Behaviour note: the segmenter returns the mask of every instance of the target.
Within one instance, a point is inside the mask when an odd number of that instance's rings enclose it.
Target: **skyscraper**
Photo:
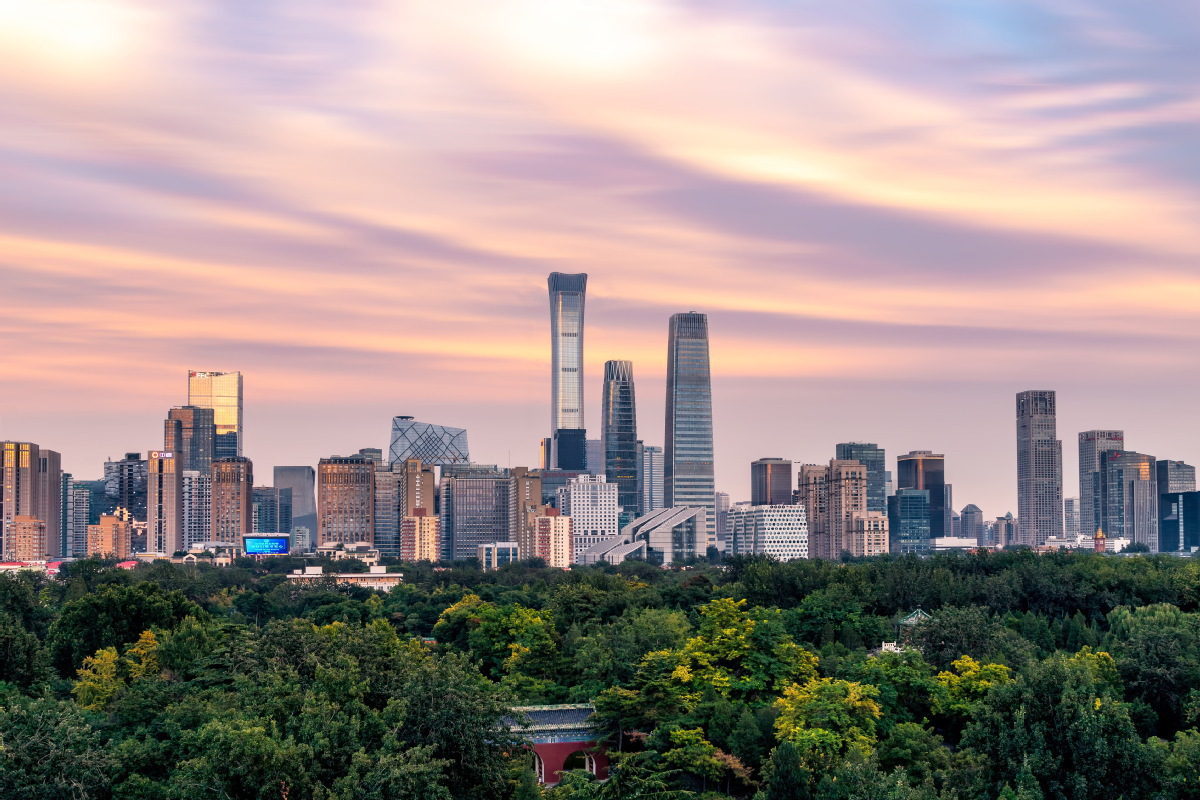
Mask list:
[[[209,473],[215,452],[216,440],[215,413],[213,409],[196,406],[184,406],[170,409],[164,428],[164,451],[173,453],[182,470],[194,470]]]
[[[551,332],[551,410],[552,468],[563,470],[585,470],[586,451],[584,425],[584,324],[587,275],[552,272],[548,278]]]
[[[780,458],[761,458],[751,463],[751,506],[782,505],[790,505],[792,501],[792,461]]]
[[[292,493],[290,488],[279,488],[272,486],[253,487],[252,494],[253,533],[290,534],[292,529]]]
[[[663,447],[639,444],[639,504],[638,516],[642,516],[665,507],[664,464]]]
[[[1124,449],[1124,432],[1119,430],[1091,430],[1078,433],[1079,471],[1079,483],[1080,487],[1079,502],[1080,530],[1085,536],[1093,536],[1103,523],[1104,511],[1100,504],[1098,492],[1104,452]]]
[[[189,406],[212,409],[214,413],[214,457],[226,458],[242,456],[243,447],[243,378],[241,372],[189,371]]]
[[[1159,519],[1156,459],[1152,456],[1131,451],[1117,450],[1105,453],[1100,483],[1100,494],[1105,513],[1102,527],[1107,538],[1127,538],[1133,542],[1146,544],[1152,552],[1159,552]]]
[[[1062,445],[1056,434],[1056,393],[1051,390],[1029,390],[1020,392],[1016,396],[1018,507],[1019,529],[1018,534],[1020,543],[1032,546],[1040,545],[1048,538],[1058,538],[1063,536]]]
[[[573,551],[572,561],[577,561],[582,551],[608,537],[616,536],[622,527],[619,523],[620,510],[618,501],[620,494],[619,486],[607,482],[605,476],[579,475],[564,487],[558,488],[558,509],[564,517],[572,519]]]
[[[181,549],[188,550],[195,544],[211,540],[212,488],[211,472],[202,472],[198,470],[183,470],[182,475],[182,539]]]
[[[0,441],[0,535],[3,539],[3,552],[12,553],[16,540],[10,540],[16,517],[31,517],[45,524],[45,551],[53,558],[62,554],[63,480],[60,454],[31,442]],[[22,528],[25,546],[30,546],[33,541],[29,537],[36,527],[26,520]]]
[[[617,486],[620,525],[628,524],[638,513],[638,445],[633,361],[607,361],[605,365],[602,404],[603,473],[609,483]]]
[[[122,460],[105,462],[104,467],[105,495],[113,509],[124,509],[132,516],[132,520],[140,522],[147,520],[147,462],[139,452],[127,452]]]
[[[1080,502],[1079,498],[1064,498],[1064,535],[1069,540],[1079,538],[1081,534],[1080,519]],[[1093,535],[1094,531],[1088,535]]]
[[[664,467],[665,505],[669,507],[689,506],[707,508],[704,547],[715,545],[715,492],[710,362],[707,317],[703,313],[687,312],[672,315],[669,326]]]
[[[290,489],[292,501],[292,533],[301,528],[305,529],[309,541],[301,544],[310,544],[315,541],[317,522],[315,490],[315,469],[310,466],[275,466],[273,476],[273,483],[276,489]]]
[[[929,494],[929,524],[930,538],[934,540],[950,536],[951,530],[950,509],[948,487],[945,480],[945,455],[925,450],[911,452],[897,457],[897,492],[901,489],[927,490]]]
[[[212,465],[210,491],[211,502],[210,521],[211,541],[239,545],[243,537],[252,533],[252,498],[253,476],[251,460],[244,457],[215,458]]]
[[[466,430],[416,421],[412,416],[395,416],[392,422],[388,461],[389,465],[401,464],[409,459],[418,459],[427,466],[445,466],[471,463]]]
[[[974,504],[969,504],[961,510],[961,534],[963,538],[975,539],[981,547],[987,544],[986,522],[981,508]]]
[[[514,484],[510,473],[493,465],[463,465],[450,468],[443,468],[441,478],[441,560],[476,558],[479,545],[489,543],[515,540]]]
[[[798,477],[798,494],[806,508],[809,528],[808,551],[810,558],[837,559],[846,551],[855,556],[871,556],[889,552],[887,516],[866,510],[866,468],[858,462],[833,459],[828,465],[800,465]]]
[[[170,556],[183,549],[183,503],[182,472],[180,460],[170,451],[151,451],[148,455],[148,502],[147,551]]]
[[[317,470],[317,511],[318,519],[317,542],[322,545],[334,543],[349,544],[357,542],[373,542],[374,528],[373,520],[375,463],[366,457],[356,455],[347,457],[336,456],[320,459]]]
[[[930,497],[931,491],[923,489],[899,488],[888,500],[888,513],[891,537],[895,551],[903,555],[910,554],[928,554],[932,548]]]
[[[875,443],[847,442],[835,445],[835,458],[839,460],[854,460],[864,465],[867,470],[867,510],[887,513],[887,489],[886,452]]]
[[[1175,494],[1196,491],[1196,468],[1184,462],[1163,459],[1156,462],[1157,483],[1159,494]]]

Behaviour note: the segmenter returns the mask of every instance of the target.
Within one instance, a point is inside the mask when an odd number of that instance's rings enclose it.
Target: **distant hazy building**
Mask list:
[[[133,525],[121,516],[113,515],[101,515],[99,523],[88,526],[87,556],[113,557],[119,560],[127,560],[132,552],[131,545]]]
[[[729,514],[732,505],[730,495],[725,492],[716,491],[714,495],[714,515],[716,536],[719,549],[724,550],[732,536],[731,522]]]
[[[215,455],[216,441],[215,409],[189,405],[170,409],[164,425],[164,451],[173,453],[183,471],[192,470],[208,473]]]
[[[494,571],[508,564],[519,560],[519,547],[517,542],[495,542],[480,545],[477,549],[477,555],[482,569],[486,571]]]
[[[1019,536],[1022,543],[1034,546],[1041,544],[1050,538],[1061,538],[1063,533],[1062,445],[1056,434],[1056,392],[1049,390],[1030,390],[1019,392],[1016,397],[1017,459]]]
[[[792,501],[793,480],[792,463],[789,459],[775,458],[761,458],[751,463],[751,506],[778,505],[790,505]]]
[[[184,549],[182,464],[172,451],[149,451],[147,460],[148,491],[147,551],[171,555]]]
[[[572,519],[573,548],[579,553],[604,538],[615,536],[619,533],[619,486],[607,482],[605,476],[581,475],[574,479],[566,486],[558,489],[558,508],[563,515]]]
[[[252,501],[253,472],[251,459],[240,457],[221,457],[214,459],[211,472],[210,541],[241,545],[242,537],[253,532]]]
[[[808,526],[804,506],[779,504],[757,505],[738,503],[729,510],[731,536],[727,551],[734,555],[768,555],[783,561],[808,558]]]
[[[980,546],[987,545],[986,521],[981,509],[976,504],[969,504],[962,509],[960,514],[961,526],[961,537],[976,540]]]
[[[63,555],[73,558],[85,558],[87,551],[87,528],[91,521],[91,488],[82,482],[72,480],[67,498],[68,506],[67,548]]]
[[[1159,518],[1156,462],[1155,457],[1131,451],[1120,450],[1105,452],[1100,484],[1100,494],[1105,513],[1102,527],[1107,539],[1128,539],[1133,542],[1146,544],[1152,552],[1159,552],[1158,522]]]
[[[336,456],[319,459],[317,470],[317,512],[318,520],[317,537],[318,545],[335,544],[347,544],[373,541],[374,527],[373,521],[375,462],[363,456]]]
[[[112,509],[123,509],[129,513],[134,521],[147,521],[147,461],[137,452],[127,452],[122,460],[105,462],[104,467],[105,493]]]
[[[552,272],[548,277],[551,338],[551,452],[550,468],[558,470],[586,470],[586,433],[584,429],[584,329],[587,275]]]
[[[243,456],[243,378],[240,372],[189,371],[189,406],[212,409],[214,413],[215,439],[214,458],[226,458]],[[192,468],[200,468],[193,463]]]
[[[1080,492],[1079,497],[1080,529],[1089,536],[1093,536],[1098,528],[1102,526],[1105,513],[1100,503],[1099,492],[1100,474],[1103,463],[1103,456],[1106,452],[1124,449],[1124,432],[1119,430],[1091,430],[1078,433],[1079,471]]]
[[[1188,552],[1200,548],[1200,491],[1188,491],[1159,494],[1159,552]]]
[[[1181,461],[1163,460],[1156,460],[1156,478],[1159,494],[1174,494],[1197,491],[1196,468]]]
[[[999,548],[1004,548],[1020,544],[1019,535],[1019,521],[1009,511],[1005,516],[996,518],[991,524],[991,529],[988,543]]]
[[[945,478],[945,455],[925,450],[916,450],[897,457],[897,493],[902,489],[925,490],[929,492],[930,519],[930,538],[935,539],[949,536],[952,532],[951,525],[949,488]]]
[[[292,490],[288,488],[279,488],[272,486],[253,487],[252,495],[253,533],[269,533],[292,534]]]
[[[1064,498],[1064,535],[1067,540],[1078,540],[1081,535],[1080,512],[1080,498]]]
[[[440,536],[440,522],[439,517],[429,514],[427,509],[418,507],[413,509],[400,519],[399,558],[408,561],[428,561],[433,562],[439,560],[441,551]]]
[[[640,444],[639,496],[639,515],[645,515],[665,507],[664,460],[663,448],[657,446]]]
[[[388,459],[388,463],[392,465],[414,458],[429,466],[463,465],[470,463],[467,430],[417,421],[412,416],[397,416],[393,417]]]
[[[866,467],[859,462],[834,459],[827,465],[803,465],[799,468],[797,496],[806,508],[809,528],[809,557],[836,560],[845,552],[855,556],[875,555],[888,550],[888,528],[886,516],[866,510]]]
[[[305,528],[310,538],[315,535],[317,527],[316,498],[316,473],[313,467],[304,465],[302,466],[275,466],[273,476],[273,483],[276,489],[290,489],[292,505],[292,532],[295,533],[298,528]],[[304,545],[313,544],[305,541]]]
[[[930,499],[931,492],[925,489],[899,488],[888,500],[889,512],[890,534],[894,550],[902,555],[913,554],[923,555],[931,552],[933,545]]]
[[[691,506],[705,508],[704,542],[700,552],[706,552],[708,546],[715,544],[715,492],[710,362],[707,316],[700,312],[674,313],[669,323],[664,464],[665,504],[671,507]]]
[[[621,523],[625,524],[637,516],[639,503],[638,462],[638,446],[635,391],[632,361],[608,361],[605,365],[602,405],[602,430],[603,471],[609,483],[617,486]]]
[[[835,445],[835,459],[840,460],[850,460],[857,461],[866,467],[867,483],[867,510],[887,514],[887,488],[886,451],[874,443],[848,442]]]

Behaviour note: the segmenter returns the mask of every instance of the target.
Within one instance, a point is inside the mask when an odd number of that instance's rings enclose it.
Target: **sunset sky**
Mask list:
[[[99,478],[105,457],[158,447],[167,408],[185,403],[187,369],[244,371],[247,450],[264,485],[274,467],[385,445],[393,414],[467,428],[476,462],[531,466],[549,426],[548,272],[589,273],[586,339],[588,431],[598,438],[602,362],[633,359],[642,439],[662,445],[667,319],[678,310],[708,313],[712,341],[717,488],[748,500],[750,460],[764,455],[827,462],[837,441],[878,441],[893,457],[914,448],[945,452],[956,509],[974,501],[989,517],[1016,510],[1014,392],[1057,389],[1066,496],[1078,494],[1075,434],[1090,427],[1124,428],[1128,447],[1163,458],[1200,461],[1196,408],[1200,385],[1200,93],[1200,4],[1183,0],[857,0],[845,3],[766,0],[431,0],[344,2],[305,0],[0,0],[0,435],[58,449],[77,478]]]

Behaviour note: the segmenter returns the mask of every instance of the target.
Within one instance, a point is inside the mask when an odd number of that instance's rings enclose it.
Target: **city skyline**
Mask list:
[[[478,461],[535,466],[547,422],[545,275],[589,273],[586,430],[600,430],[598,381],[605,360],[633,360],[642,409],[662,408],[666,356],[661,327],[671,314],[695,307],[711,320],[717,489],[748,498],[747,464],[766,455],[823,464],[839,441],[873,441],[893,455],[923,448],[945,454],[956,507],[975,502],[991,518],[1017,509],[1010,398],[1033,386],[1057,390],[1065,475],[1073,474],[1077,432],[1120,427],[1139,450],[1165,459],[1200,460],[1200,431],[1189,424],[1197,370],[1197,187],[1187,72],[1175,64],[1195,29],[1185,4],[1096,8],[1091,16],[1030,1],[903,10],[884,1],[823,8],[816,26],[806,9],[756,3],[689,4],[616,0],[563,15],[560,2],[529,0],[468,15],[457,0],[364,8],[260,8],[252,18],[223,6],[190,13],[178,4],[46,1],[0,9],[0,122],[8,134],[0,168],[14,190],[0,198],[5,224],[0,282],[9,305],[0,346],[0,436],[57,449],[74,475],[95,478],[105,457],[158,448],[162,412],[186,402],[178,377],[184,369],[240,370],[245,376],[245,454],[265,469],[386,444],[378,431],[399,413],[469,429]],[[1151,386],[1156,414],[1141,413]]]

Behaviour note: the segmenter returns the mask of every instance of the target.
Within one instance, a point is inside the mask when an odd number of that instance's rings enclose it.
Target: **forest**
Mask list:
[[[295,559],[242,560],[227,569],[159,562],[124,571],[98,559],[67,563],[55,579],[31,572],[0,576],[0,797],[34,800],[532,800],[681,800],[1115,800],[1200,798],[1200,559],[1019,551],[781,563],[755,556],[664,570],[639,562],[564,571],[527,561],[484,573],[473,563],[392,565],[405,582],[387,594],[332,583],[299,586],[286,575],[304,563]],[[555,787],[538,786],[522,736],[501,723],[516,706],[594,703],[594,734],[612,756],[611,777],[601,782],[584,770],[566,770]]]

